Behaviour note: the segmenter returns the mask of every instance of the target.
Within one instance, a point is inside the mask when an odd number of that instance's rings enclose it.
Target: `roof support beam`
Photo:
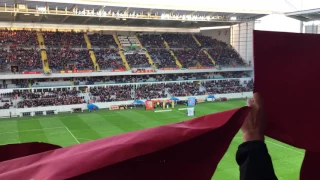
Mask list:
[[[108,20],[103,24],[107,24],[116,19],[112,18]]]
[[[70,16],[68,15],[64,17],[60,22],[60,23],[64,23]]]
[[[41,22],[44,16],[45,15],[41,14],[38,20],[38,22]]]
[[[94,17],[90,17],[86,19],[83,23],[84,24],[85,24],[93,18]]]

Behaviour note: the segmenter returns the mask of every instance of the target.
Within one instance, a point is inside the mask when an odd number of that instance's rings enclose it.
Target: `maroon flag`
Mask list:
[[[136,179],[142,180],[157,179],[175,180],[179,179],[190,180],[196,179],[201,180],[211,179],[217,165],[227,149],[234,136],[238,131],[248,111],[248,108],[242,108],[205,116],[188,121],[124,134],[116,136],[89,142],[65,148],[62,148],[6,161],[0,163],[0,179],[19,179],[22,177],[25,179],[44,179],[48,180],[67,179],[115,179],[119,180]]]
[[[300,180],[311,180],[320,179],[319,167],[320,157],[320,133],[319,129],[320,125],[320,121],[318,116],[320,97],[318,94],[320,91],[319,77],[320,57],[320,35],[308,34],[284,33],[274,32],[254,31],[254,47],[255,91],[259,92],[264,101],[264,107],[268,122],[267,131],[267,135],[271,137],[299,148],[305,149],[306,153],[300,175]]]

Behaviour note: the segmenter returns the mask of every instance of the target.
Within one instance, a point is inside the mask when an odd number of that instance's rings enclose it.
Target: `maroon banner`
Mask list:
[[[115,72],[122,72],[127,70],[121,69],[114,69],[110,71]]]
[[[161,70],[174,70],[174,68],[161,68]]]
[[[211,69],[213,67],[190,67],[187,69]]]
[[[34,72],[22,72],[22,74],[41,74],[41,72],[36,71]]]
[[[141,70],[136,70],[132,72],[135,73],[148,73],[155,72],[155,70],[151,69],[146,69],[148,70],[144,69],[143,69]]]

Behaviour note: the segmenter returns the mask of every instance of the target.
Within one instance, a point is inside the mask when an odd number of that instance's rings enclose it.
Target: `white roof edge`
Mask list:
[[[140,3],[134,2],[136,3],[130,2],[121,2],[113,0],[109,0],[108,2],[96,0],[68,0],[67,3],[66,2],[65,0],[29,0],[27,1],[32,1],[57,3],[72,4],[92,5],[103,6],[124,7],[140,8],[155,9],[163,9],[174,10],[191,11],[195,11],[216,12],[230,12],[238,13],[259,14],[270,14],[273,12],[270,10],[252,10],[247,9],[225,8],[218,8],[203,6],[180,6],[172,5],[150,4]]]

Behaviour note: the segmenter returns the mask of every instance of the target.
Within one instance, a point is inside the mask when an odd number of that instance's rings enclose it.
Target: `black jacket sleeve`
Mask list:
[[[277,180],[273,167],[272,162],[265,143],[263,142],[265,141],[250,141],[242,144],[238,147],[238,150],[236,154],[236,160],[240,168],[240,180]]]

